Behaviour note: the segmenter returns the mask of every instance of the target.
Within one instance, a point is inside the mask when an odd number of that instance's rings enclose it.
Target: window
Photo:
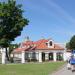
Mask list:
[[[48,43],[45,44],[48,46]]]
[[[52,45],[52,41],[51,40],[49,44],[50,44],[51,47]]]

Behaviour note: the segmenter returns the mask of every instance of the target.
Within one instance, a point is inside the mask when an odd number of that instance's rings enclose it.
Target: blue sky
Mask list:
[[[42,38],[52,38],[55,42],[62,43],[68,42],[70,39],[75,33],[75,0],[16,0],[18,4],[22,4],[23,5],[22,9],[26,10],[25,11],[23,15],[25,17],[29,19],[30,21],[28,26],[24,27],[23,32],[22,30],[21,36],[17,37],[14,42],[14,43],[18,43],[23,41],[25,37],[25,36],[29,36],[31,40],[35,40],[34,41],[38,40]]]

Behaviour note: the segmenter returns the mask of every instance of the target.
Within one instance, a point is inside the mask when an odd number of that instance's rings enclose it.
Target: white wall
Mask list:
[[[66,59],[68,60],[70,58],[71,54],[71,52],[66,52]]]
[[[14,56],[14,57],[19,58],[21,58],[22,54],[21,56],[21,53],[17,53],[19,54],[15,53]],[[13,56],[12,53],[11,56]]]
[[[39,52],[36,52],[36,60],[39,60]]]

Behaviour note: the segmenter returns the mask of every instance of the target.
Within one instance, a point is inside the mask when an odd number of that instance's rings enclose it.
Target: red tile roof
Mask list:
[[[35,42],[31,41],[27,41],[23,43],[22,44],[23,48],[18,48],[14,50],[17,51],[21,51],[25,50],[25,51],[38,50],[63,50],[65,49],[57,44],[54,44],[54,48],[49,48],[46,44],[50,39],[45,40],[47,39],[42,39],[40,40],[39,40]]]
[[[25,41],[27,42],[23,42],[22,45],[22,46],[26,46],[33,45],[35,43],[32,41]]]

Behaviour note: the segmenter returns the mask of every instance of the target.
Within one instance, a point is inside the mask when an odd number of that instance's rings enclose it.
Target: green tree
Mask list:
[[[66,46],[67,50],[70,49],[70,42],[66,43]]]
[[[19,45],[17,44],[10,44],[9,47],[9,57],[11,53],[14,49],[19,47]]]
[[[70,45],[70,49],[73,50],[75,49],[75,34],[71,39],[69,45]]]
[[[6,56],[9,61],[7,51],[7,46],[8,48],[12,40],[13,41],[14,41],[16,37],[21,35],[21,31],[23,30],[23,26],[24,27],[29,24],[28,23],[29,21],[24,17],[23,16],[23,12],[24,12],[21,7],[23,6],[19,4],[17,6],[16,1],[17,0],[13,1],[15,0],[8,0],[8,2],[0,2],[0,45],[1,47],[5,47],[6,49]]]

